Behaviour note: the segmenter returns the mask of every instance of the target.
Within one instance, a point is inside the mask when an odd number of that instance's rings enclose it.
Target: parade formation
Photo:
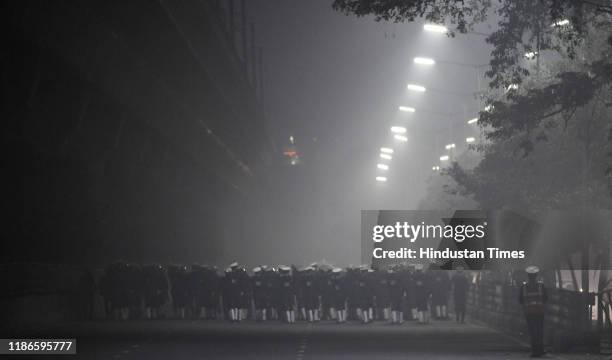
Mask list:
[[[213,266],[194,264],[190,266],[180,265],[151,265],[141,266],[120,261],[107,267],[99,280],[98,288],[102,297],[107,318],[121,320],[145,318],[150,319],[168,318],[187,319],[225,319],[234,323],[249,319],[260,321],[276,320],[291,323],[298,321],[318,322],[322,320],[341,322],[354,321],[366,324],[375,321],[386,321],[392,324],[400,324],[409,319],[424,325],[432,318],[449,319],[449,305],[454,308],[457,322],[465,322],[465,305],[470,282],[462,269],[457,269],[451,277],[449,271],[430,269],[425,270],[422,264],[409,265],[405,264],[391,266],[385,269],[374,269],[366,265],[342,268],[314,263],[302,268],[284,265],[272,266],[260,265],[249,271],[235,262],[222,271]]]

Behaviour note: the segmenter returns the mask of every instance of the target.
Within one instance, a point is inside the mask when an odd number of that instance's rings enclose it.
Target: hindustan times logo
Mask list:
[[[485,231],[487,223],[486,221],[481,224],[473,224],[467,225],[463,224],[451,225],[428,225],[423,222],[416,225],[398,221],[393,225],[376,225],[372,227],[372,240],[377,243],[381,242],[387,239],[406,239],[413,243],[419,239],[425,239],[429,238],[440,239],[451,239],[460,244],[467,239],[483,239],[486,235]]]

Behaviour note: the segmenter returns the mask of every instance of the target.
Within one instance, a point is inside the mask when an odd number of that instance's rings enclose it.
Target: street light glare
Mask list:
[[[392,132],[398,134],[403,134],[407,131],[405,127],[397,126],[392,126],[391,129]]]
[[[530,60],[535,58],[538,54],[538,52],[536,51],[529,51],[531,52],[526,52],[524,55],[525,58]]]
[[[427,89],[423,86],[418,85],[414,84],[408,84],[407,87],[408,90],[419,92],[425,92],[426,90]]]
[[[408,138],[407,137],[402,135],[397,134],[395,135],[394,136],[395,139],[403,142],[407,142],[408,140]]]
[[[445,161],[449,160],[449,156],[448,155],[444,155],[440,157],[440,161]]]
[[[378,165],[377,163],[377,168],[383,170],[388,170],[389,168],[389,166],[385,164],[379,163]]]
[[[382,153],[381,152],[380,157],[387,160],[391,160],[392,158],[392,156],[388,154]]]
[[[389,154],[393,154],[394,152],[394,150],[390,148],[385,147],[381,147],[383,148],[380,148],[381,153]]]
[[[399,110],[403,112],[407,112],[414,113],[415,111],[415,109],[411,107],[403,106],[399,106]]]
[[[376,179],[376,181],[381,182],[386,182],[387,180],[387,178],[383,176],[377,176]]]
[[[415,57],[413,61],[414,61],[414,63],[422,65],[433,65],[435,64],[435,60],[430,58],[420,57]]]
[[[470,124],[474,124],[478,122],[478,118],[474,118],[467,121],[469,122],[466,123]]]
[[[433,166],[432,169],[434,171],[439,171],[440,169],[440,167],[436,165],[437,166]]]
[[[449,31],[448,30],[445,26],[433,24],[425,24],[423,27],[425,31],[427,31],[439,33],[446,33]]]
[[[469,143],[471,143],[475,141],[475,138],[473,137],[468,137],[467,139],[466,137],[466,142]]]
[[[455,148],[456,145],[453,143],[452,144],[448,144],[444,147],[448,150],[454,148]]]
[[[562,20],[557,21],[550,26],[553,27],[564,26],[570,24],[570,20],[566,19],[562,19]]]

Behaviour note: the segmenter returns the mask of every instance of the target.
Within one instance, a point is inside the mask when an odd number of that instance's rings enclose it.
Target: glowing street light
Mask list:
[[[377,163],[377,168],[381,170],[385,170],[385,171],[389,169],[389,166],[385,164],[379,163],[378,165]]]
[[[413,60],[415,64],[426,65],[433,65],[435,64],[435,60],[430,58],[420,57],[415,57]]]
[[[438,33],[446,33],[449,31],[448,30],[445,26],[434,24],[425,24],[422,28],[426,31]]]
[[[467,137],[466,140],[467,143],[471,143],[475,142],[475,138],[473,137]]]
[[[453,143],[449,144],[448,143],[445,147],[446,150],[447,148],[447,150],[455,148],[457,146]]]
[[[526,52],[524,55],[525,58],[529,60],[534,59],[538,54],[538,52],[536,51],[529,51],[531,52]]]
[[[407,87],[408,90],[418,92],[425,92],[426,90],[427,89],[423,86],[418,85],[414,84],[408,84]]]
[[[449,160],[449,156],[448,155],[444,155],[440,157],[440,161],[447,161]]]
[[[385,147],[381,147],[383,148],[380,148],[381,153],[389,154],[393,154],[394,152],[394,150],[390,148]]]
[[[484,107],[484,111],[487,112],[489,112],[494,109],[493,105],[487,105]]]
[[[557,21],[551,25],[551,27],[555,27],[564,26],[570,24],[570,20],[568,19],[563,19],[558,21]]]
[[[395,139],[403,142],[407,142],[408,140],[408,138],[407,137],[402,135],[397,134],[395,135],[394,136]]]
[[[438,165],[432,167],[433,172],[434,171],[439,171],[440,170],[440,166],[436,166]]]
[[[392,126],[391,129],[392,132],[398,134],[403,134],[407,131],[405,127],[397,126]]]
[[[376,181],[381,182],[386,182],[387,180],[387,178],[383,176],[377,176],[376,179]]]
[[[478,118],[473,118],[467,121],[467,123],[471,125],[472,124],[474,124],[478,122]]]
[[[389,154],[381,153],[380,156],[380,158],[388,160],[392,160],[392,156]]]
[[[415,108],[406,106],[399,106],[399,111],[406,112],[414,113],[415,112]]]

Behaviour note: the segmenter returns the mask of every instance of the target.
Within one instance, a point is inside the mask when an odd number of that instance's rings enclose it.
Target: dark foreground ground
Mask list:
[[[73,359],[164,359],[172,360],[193,359],[349,359],[353,360],[368,359],[525,359],[529,358],[529,350],[522,342],[485,327],[473,324],[461,325],[451,321],[440,321],[427,325],[408,323],[400,326],[377,323],[365,325],[355,324],[339,325],[327,322],[312,324],[298,323],[291,326],[274,322],[262,323],[247,322],[239,324],[231,324],[219,321],[163,321],[101,322],[70,324],[53,327],[39,327],[35,330],[21,331],[13,330],[11,335],[46,336],[78,338],[77,355],[50,356],[17,356],[18,359],[50,358]],[[548,358],[559,359],[563,358],[548,354]],[[6,328],[0,337],[7,337]],[[584,355],[577,358],[595,358]]]

